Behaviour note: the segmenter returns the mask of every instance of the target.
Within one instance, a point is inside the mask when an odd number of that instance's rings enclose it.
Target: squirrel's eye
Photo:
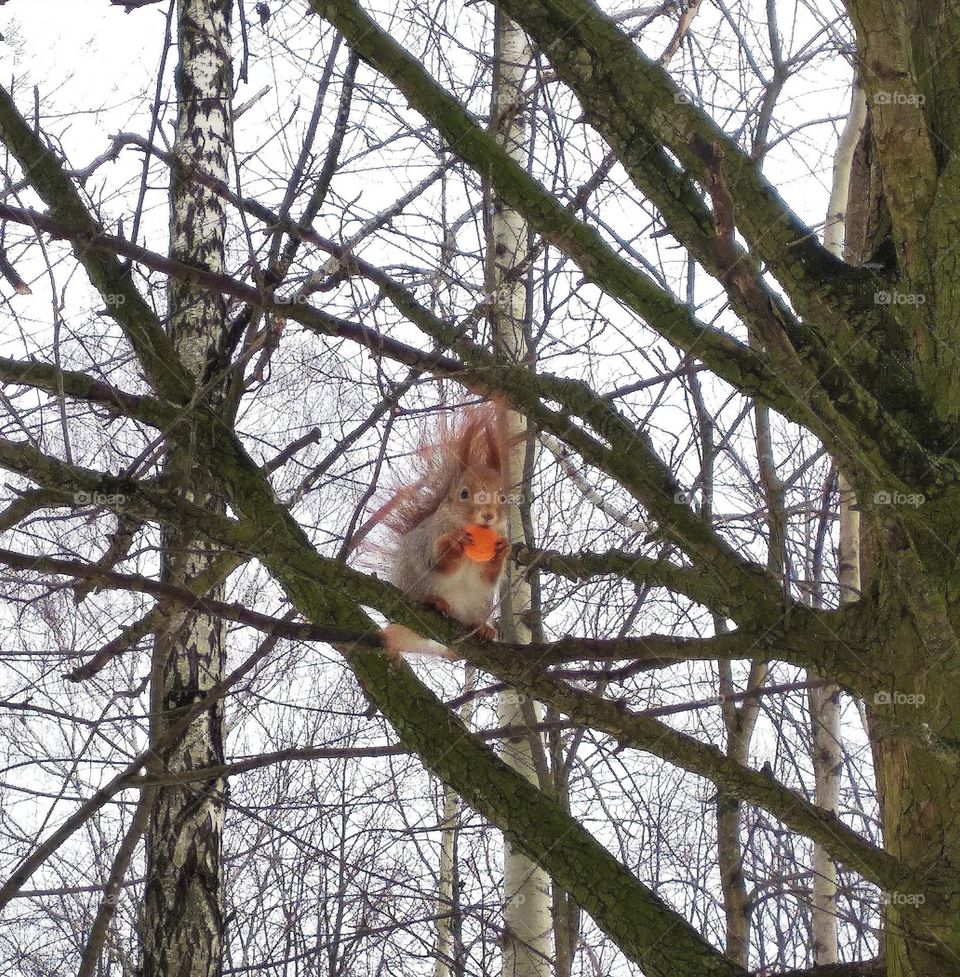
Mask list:
[[[498,497],[498,501],[501,505],[505,505],[507,501],[507,497],[504,493],[500,493]]]
[[[468,488],[465,487],[461,489],[460,495],[460,499],[465,501],[469,499],[470,492]]]

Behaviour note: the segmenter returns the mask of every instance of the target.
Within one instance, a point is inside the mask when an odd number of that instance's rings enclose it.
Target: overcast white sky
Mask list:
[[[0,45],[0,63],[4,85],[15,72],[19,85],[40,85],[41,97],[51,95],[67,84],[74,90],[76,102],[96,107],[110,107],[118,110],[117,118],[127,117],[131,121],[145,110],[142,96],[155,76],[162,43],[166,4],[127,14],[103,0],[12,0],[0,9],[0,31],[6,38]],[[96,125],[96,120],[78,113],[73,126],[79,134]],[[54,100],[61,105],[72,100],[61,93]]]

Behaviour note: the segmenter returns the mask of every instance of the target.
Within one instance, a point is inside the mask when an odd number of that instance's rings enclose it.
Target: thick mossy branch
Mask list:
[[[237,520],[201,508],[161,482],[117,476],[69,464],[45,454],[29,444],[0,438],[0,467],[16,472],[44,486],[52,504],[81,507],[94,504],[132,518],[174,525],[216,545],[229,548],[242,559],[255,557],[264,544],[263,533],[282,550],[281,543],[297,527],[293,538],[300,539],[300,530],[292,516],[273,500],[273,490],[251,462],[251,469],[262,481],[271,512],[270,521],[256,527],[247,520]],[[377,607],[400,623],[425,630],[442,642],[462,637],[463,629],[446,618],[419,607],[411,606],[397,589],[373,576],[358,572],[333,559],[320,556],[311,550],[310,569],[302,571],[311,573],[319,589],[327,594],[325,614],[317,624],[347,626],[339,619],[346,613],[355,625],[354,603]]]
[[[752,158],[679,88],[662,65],[646,56],[612,19],[587,0],[496,0],[496,5],[513,17],[536,40],[558,74],[573,89],[591,121],[618,153],[624,165],[644,182],[644,188],[669,220],[683,216],[673,212],[677,206],[688,207],[689,197],[670,201],[656,184],[663,182],[664,146],[679,159],[684,171],[707,189],[717,180],[717,165],[722,163],[722,178],[738,227],[749,244],[755,261],[762,260],[785,288],[795,308],[831,331],[823,336],[823,348],[841,352],[858,333],[853,319],[870,311],[863,303],[868,276],[838,259],[820,244],[817,234],[789,208]]]

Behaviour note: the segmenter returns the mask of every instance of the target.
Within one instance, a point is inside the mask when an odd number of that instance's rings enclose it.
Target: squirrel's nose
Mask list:
[[[482,514],[482,520],[487,523],[494,521],[495,515],[491,511],[487,511]]]

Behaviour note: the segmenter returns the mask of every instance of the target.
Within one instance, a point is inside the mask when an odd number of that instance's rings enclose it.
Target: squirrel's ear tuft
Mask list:
[[[479,465],[490,468],[502,475],[508,462],[507,447],[502,428],[505,420],[502,404],[492,401],[481,405],[462,408],[455,429],[455,434],[450,440],[455,462],[461,472]]]
[[[475,416],[470,416],[457,438],[455,456],[459,470],[463,472],[472,467],[475,457],[475,442],[480,431],[481,421]]]
[[[487,424],[484,429],[487,451],[487,466],[500,473],[503,472],[504,459],[498,434],[491,424]]]

